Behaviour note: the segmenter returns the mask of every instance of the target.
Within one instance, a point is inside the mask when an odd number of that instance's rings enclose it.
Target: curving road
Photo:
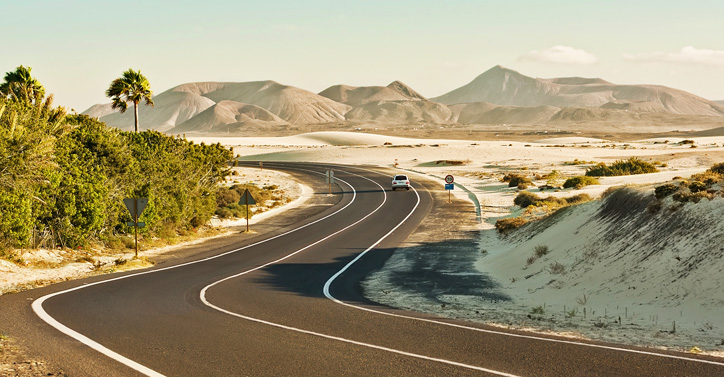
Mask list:
[[[17,325],[9,331],[22,331],[28,345],[73,376],[118,376],[151,375],[182,376],[450,376],[487,375],[518,376],[724,376],[724,364],[717,359],[536,336],[388,308],[364,299],[357,282],[370,271],[377,269],[419,224],[435,203],[430,191],[439,189],[439,183],[413,182],[414,191],[389,191],[390,174],[355,167],[335,167],[336,194],[327,198],[325,185],[320,185],[311,206],[290,216],[293,221],[270,228],[263,236],[242,238],[234,245],[219,245],[185,260],[171,260],[150,270],[65,283],[46,289],[0,297],[0,320],[25,320],[24,331]],[[327,165],[265,162],[264,167],[288,171],[307,181],[320,183]]]

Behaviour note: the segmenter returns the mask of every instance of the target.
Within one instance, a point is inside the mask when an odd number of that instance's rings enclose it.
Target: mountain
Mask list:
[[[153,107],[143,104],[139,105],[139,118],[141,129],[153,129],[164,132],[193,117],[214,104],[210,99],[189,93],[170,90],[153,97],[154,103]],[[110,104],[103,105],[95,105],[83,113],[91,116],[98,117],[101,121],[124,130],[133,130],[135,121],[132,104],[124,114],[110,108]]]
[[[495,66],[477,77],[466,85],[431,100],[446,104],[486,102],[498,105],[528,107],[550,106],[579,108],[609,106],[630,106],[635,109],[675,114],[719,116],[724,115],[724,106],[683,91],[662,86],[652,85],[616,85],[601,79],[591,79],[576,77],[548,79],[532,78],[501,66]]]
[[[518,124],[575,123],[584,125],[588,122],[626,123],[629,130],[638,126],[721,124],[724,120],[724,101],[711,101],[680,90],[654,85],[617,85],[599,78],[569,77],[545,79],[533,78],[500,66],[495,66],[465,85],[441,96],[428,99],[402,82],[394,81],[386,86],[364,86],[334,85],[317,94],[270,80],[250,82],[198,82],[179,85],[154,97],[155,107],[143,105],[138,108],[142,128],[172,133],[215,133],[240,134],[246,131],[266,131],[280,128],[289,129],[302,125],[318,125],[348,122],[352,124],[373,123],[377,125],[394,124]],[[132,130],[134,123],[133,110],[120,115],[110,104],[98,104],[83,113],[125,130]]]
[[[344,114],[352,108],[345,104],[339,103],[305,90],[270,81],[237,83],[206,82],[183,84],[168,90],[154,97],[155,106],[139,106],[139,116],[142,129],[155,129],[163,132],[171,130],[223,101],[230,101],[242,104],[254,105],[267,111],[285,122],[296,124],[312,124],[345,121]],[[252,108],[234,107],[227,103],[217,109],[215,115],[204,114],[203,120],[187,124],[183,129],[188,129],[191,124],[197,124],[206,129],[210,127],[208,123],[210,119],[222,118],[228,121],[229,112],[241,111],[239,119],[245,118],[241,113],[246,113],[249,119],[243,119],[242,123],[250,121],[280,123],[278,119],[272,118],[260,111]],[[92,116],[96,116],[108,124],[126,130],[133,129],[134,119],[132,110],[122,114],[117,112],[107,113],[111,106],[107,105],[94,105],[83,113]]]
[[[426,100],[426,98],[403,83],[399,81],[395,81],[386,86],[378,86],[356,87],[345,85],[338,85],[332,86],[319,93],[319,95],[330,99],[337,102],[347,104],[353,106],[358,106],[375,101],[409,101]]]
[[[474,124],[491,124],[522,123],[526,124],[533,123],[543,123],[547,122],[562,109],[551,106],[525,107],[495,105],[485,102],[479,102],[477,103],[449,105],[453,113],[451,120],[453,123]]]
[[[195,116],[167,131],[172,134],[178,134],[190,132],[207,132],[238,133],[251,128],[258,129],[263,129],[268,127],[288,125],[288,123],[276,115],[259,106],[226,100],[222,100]]]
[[[407,124],[423,122],[441,124],[450,123],[452,112],[450,108],[439,103],[426,100],[404,100],[400,101],[376,101],[368,102],[360,106],[355,107],[344,116],[349,121],[373,121],[379,123],[386,123]]]

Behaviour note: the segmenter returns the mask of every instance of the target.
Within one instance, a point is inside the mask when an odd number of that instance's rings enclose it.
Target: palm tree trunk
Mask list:
[[[135,133],[138,133],[139,131],[139,118],[137,104],[138,103],[134,102],[135,124]]]

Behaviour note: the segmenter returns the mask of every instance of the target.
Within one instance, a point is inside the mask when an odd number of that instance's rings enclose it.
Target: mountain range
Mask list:
[[[400,81],[395,81],[386,86],[364,86],[334,85],[317,94],[306,90],[270,81],[244,82],[204,82],[181,84],[154,97],[155,107],[141,106],[139,112],[142,129],[153,129],[168,133],[218,133],[237,134],[248,131],[332,123],[366,124],[535,124],[556,122],[619,121],[689,115],[724,119],[724,103],[708,100],[681,90],[655,85],[617,85],[601,79],[574,77],[546,79],[533,78],[500,66],[494,66],[465,85],[440,96],[428,99]],[[114,111],[109,104],[93,105],[83,113],[122,129],[132,130],[134,121],[131,110],[123,114]]]

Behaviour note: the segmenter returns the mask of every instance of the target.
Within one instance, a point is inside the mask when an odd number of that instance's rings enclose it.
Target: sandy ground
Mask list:
[[[625,233],[627,224],[614,224],[615,229],[625,229],[611,243],[603,242],[612,225],[596,217],[602,202],[596,201],[577,207],[567,215],[554,218],[545,226],[502,237],[492,227],[497,219],[521,213],[512,203],[518,191],[499,181],[504,174],[514,172],[532,177],[556,170],[562,175],[556,186],[567,177],[583,174],[590,165],[635,156],[662,166],[659,173],[634,176],[602,178],[599,184],[579,190],[548,190],[540,194],[566,197],[585,192],[596,198],[611,186],[631,185],[645,191],[657,183],[703,171],[724,159],[724,138],[694,138],[694,147],[674,138],[621,143],[591,138],[556,138],[524,142],[414,139],[350,132],[321,132],[276,138],[190,138],[196,141],[229,145],[243,161],[302,161],[396,167],[416,179],[421,176],[440,180],[440,195],[445,195],[442,178],[451,173],[455,178],[454,197],[467,203],[459,209],[461,213],[473,212],[473,219],[443,232],[435,232],[425,222],[404,246],[393,255],[383,269],[363,282],[369,298],[389,305],[507,327],[623,343],[707,353],[724,357],[724,298],[720,273],[724,268],[724,261],[711,252],[703,264],[709,267],[683,278],[673,272],[672,257],[688,257],[683,250],[714,250],[715,245],[673,232],[667,246],[653,242],[633,242]],[[41,276],[48,271],[37,269],[26,276],[18,266],[0,261],[0,289],[7,289],[8,281],[58,280],[78,276],[54,267],[55,277]],[[724,199],[685,209],[687,217],[722,211]],[[273,182],[271,177],[258,176],[259,169],[249,169],[235,179]],[[531,264],[525,263],[537,245],[550,247],[550,253]],[[563,264],[565,272],[553,277],[550,271],[553,263]],[[634,256],[664,250],[648,262]],[[308,193],[299,188],[299,200],[283,208],[301,204]],[[89,273],[90,263],[79,263],[80,275]],[[416,284],[390,279],[392,275],[409,277]],[[276,210],[255,216],[253,222],[273,214]],[[143,252],[149,254],[171,252],[172,248]],[[592,255],[585,264],[580,261],[582,255]],[[536,186],[552,182],[537,179]],[[232,222],[226,226],[238,226],[246,223]],[[52,252],[39,258],[53,259]],[[274,184],[284,179],[274,176]]]
[[[590,138],[570,137],[515,142],[411,139],[378,135],[336,132],[321,132],[284,138],[230,138],[213,139],[231,147],[244,160],[333,162],[397,167],[414,177],[423,175],[441,181],[448,173],[455,177],[455,196],[479,207],[478,222],[467,231],[432,233],[419,230],[410,240],[410,246],[397,251],[382,270],[363,283],[369,298],[393,306],[513,328],[555,333],[561,335],[724,356],[723,284],[716,271],[724,270],[724,260],[715,256],[705,260],[713,267],[698,270],[683,279],[675,273],[669,261],[686,250],[713,250],[718,247],[681,234],[667,234],[669,245],[630,241],[624,232],[615,239],[606,241],[607,224],[596,218],[602,202],[596,201],[581,206],[543,230],[523,231],[515,236],[500,236],[493,228],[497,219],[522,213],[512,202],[519,190],[499,181],[503,174],[514,172],[532,177],[558,171],[561,175],[558,186],[568,177],[583,174],[592,164],[617,160],[634,156],[660,165],[660,172],[646,175],[600,178],[600,184],[577,190],[530,190],[538,194],[564,197],[585,193],[597,198],[610,187],[628,185],[650,193],[655,184],[702,172],[724,159],[724,137],[694,138],[694,144],[681,144],[682,138],[654,139],[623,143]],[[686,209],[687,216],[699,217],[724,207],[724,199]],[[528,266],[527,260],[537,245],[547,246],[552,252]],[[662,249],[653,261],[643,261],[638,256],[652,253]],[[566,271],[557,275],[550,273],[552,264],[560,264]],[[411,284],[390,277],[401,275],[419,283]],[[534,185],[541,186],[551,182],[537,180]],[[623,230],[632,224],[614,224]],[[710,215],[710,223],[718,223]]]

